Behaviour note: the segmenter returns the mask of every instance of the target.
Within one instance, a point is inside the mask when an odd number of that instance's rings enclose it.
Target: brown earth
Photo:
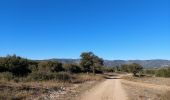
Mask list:
[[[78,99],[79,100],[127,100],[127,95],[122,87],[120,76],[114,76],[112,77],[111,77],[107,79],[101,83],[95,86],[91,89],[88,91],[87,91],[81,95]]]

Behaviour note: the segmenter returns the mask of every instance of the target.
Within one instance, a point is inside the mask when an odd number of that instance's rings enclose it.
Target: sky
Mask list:
[[[0,56],[5,56],[8,54],[16,54],[16,55],[32,59],[66,58],[79,58],[82,52],[92,51],[97,55],[105,59],[113,60],[118,59],[126,60],[143,59],[170,59],[170,4],[169,0],[1,0],[0,3]]]

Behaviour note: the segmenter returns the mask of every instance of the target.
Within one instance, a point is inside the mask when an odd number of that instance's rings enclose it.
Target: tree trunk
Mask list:
[[[95,67],[93,65],[93,75],[95,75]]]

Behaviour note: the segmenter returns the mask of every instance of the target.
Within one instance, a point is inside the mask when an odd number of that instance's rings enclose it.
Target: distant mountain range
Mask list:
[[[108,67],[115,66],[113,67],[118,66],[119,66],[123,64],[126,64],[137,63],[141,65],[146,68],[152,68],[156,67],[154,68],[166,67],[170,66],[170,60],[161,60],[157,59],[159,60],[104,60],[104,65],[106,66],[110,66]],[[64,63],[79,63],[80,61],[80,59],[49,59],[53,61],[58,61]]]

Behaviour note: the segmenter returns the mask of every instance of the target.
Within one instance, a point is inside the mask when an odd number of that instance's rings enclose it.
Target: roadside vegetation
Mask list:
[[[140,76],[142,77],[136,77],[128,76],[124,77],[124,79],[130,81],[129,83],[125,81],[126,82],[123,82],[124,87],[128,94],[130,98],[128,99],[131,100],[170,100],[170,69],[168,66],[167,68],[145,69],[144,69],[140,72]],[[131,82],[135,82],[136,84],[131,83]]]
[[[79,56],[81,57],[80,62],[81,63],[62,63],[57,61],[47,60],[42,61],[32,60],[20,57],[20,56],[13,55],[9,55],[5,57],[0,57],[0,100],[19,100],[37,98],[37,95],[41,97],[43,97],[43,95],[47,95],[52,92],[61,91],[67,90],[64,88],[73,87],[73,84],[82,84],[88,82],[94,81],[98,81],[102,80],[107,77],[102,73],[130,73],[134,76],[132,77],[124,78],[131,81],[142,82],[155,83],[168,83],[164,85],[169,85],[169,78],[166,80],[162,79],[164,78],[154,78],[153,80],[153,77],[170,77],[170,67],[168,68],[154,69],[144,69],[141,65],[136,63],[121,65],[122,66],[108,67],[104,66],[104,60],[93,53],[91,52],[84,52]],[[168,92],[163,94],[158,95],[161,98],[169,98],[167,99],[160,99],[163,100],[168,100],[170,97],[168,97],[169,93]],[[38,99],[42,99],[44,98],[40,98]]]
[[[135,76],[140,76],[143,69],[143,68],[140,64],[134,63],[130,64],[126,64],[121,66],[120,71],[123,72],[132,73],[133,75],[133,76],[137,77]]]
[[[161,68],[149,69],[145,69],[143,72],[144,74],[158,77],[168,77],[166,78],[170,77],[170,67],[165,67],[167,68]]]
[[[3,57],[0,58],[0,77],[1,81],[2,79],[10,81],[10,80],[27,81],[37,81],[50,80],[65,81],[69,81],[75,77],[71,76],[74,74],[87,73],[92,73],[94,74],[99,73],[103,73],[104,70],[106,71],[111,69],[107,68],[109,69],[104,69],[103,67],[103,59],[100,58],[91,52],[85,52],[81,54],[81,60],[80,64],[64,64],[57,61],[39,61],[29,60],[25,58],[20,57],[15,55]]]
[[[72,84],[85,83],[83,82],[92,81],[98,81],[103,79],[103,75],[94,75],[97,73],[103,73],[104,70],[103,65],[103,59],[100,58],[91,52],[85,52],[81,54],[81,63],[79,64],[67,64],[61,63],[57,61],[37,61],[31,60],[14,55],[11,56],[9,55],[5,57],[0,57],[0,100],[17,100],[24,99],[38,95],[47,93],[52,90],[56,90],[56,91],[61,89],[61,87],[66,87]],[[109,70],[111,69],[105,69],[105,71]]]

